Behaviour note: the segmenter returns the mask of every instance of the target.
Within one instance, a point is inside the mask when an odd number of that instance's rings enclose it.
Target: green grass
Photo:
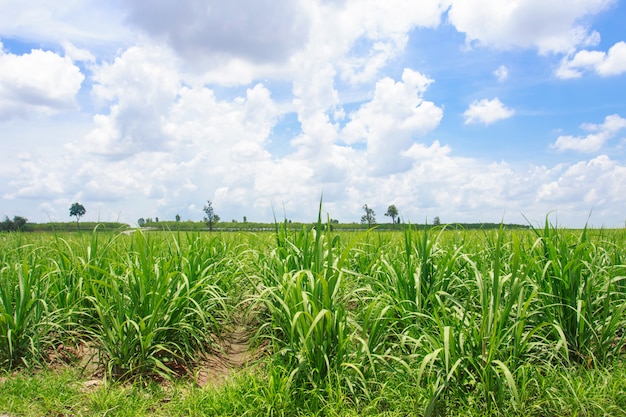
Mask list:
[[[16,366],[32,366],[42,358],[47,345],[52,342],[52,331],[54,327],[53,313],[49,307],[46,296],[47,288],[46,272],[45,267],[41,263],[41,251],[27,245],[23,245],[18,241],[16,247],[5,248],[2,255],[2,262],[0,266],[0,367],[12,368]]]
[[[286,223],[277,224],[274,232],[251,233],[149,232],[128,234],[94,232],[90,234],[2,234],[0,240],[0,413],[12,415],[413,415],[567,415],[600,415],[623,416],[626,405],[626,368],[624,361],[626,330],[626,232],[622,230],[565,230],[549,225],[529,230],[468,230],[439,228],[352,232],[333,231],[319,217],[317,224],[294,231]],[[207,354],[227,355],[227,341],[233,332],[256,335],[250,341],[257,361],[220,385],[194,386]],[[91,353],[97,361],[87,366],[82,351]],[[102,384],[87,388],[85,382],[96,377]]]
[[[214,283],[213,277],[208,274],[206,269],[199,271],[186,271],[179,252],[168,252],[157,246],[163,243],[137,233],[130,237],[130,246],[127,253],[118,255],[119,259],[106,270],[99,270],[103,278],[91,281],[87,297],[96,320],[93,327],[88,329],[100,352],[100,359],[105,363],[108,374],[122,378],[156,374],[166,377],[178,372],[181,366],[186,367],[192,365],[193,361],[215,345],[215,338],[220,336],[219,318],[226,314],[225,294]]]
[[[228,384],[220,388],[199,388],[185,382],[175,381],[167,385],[153,383],[145,384],[124,384],[109,381],[99,385],[90,385],[89,380],[75,369],[69,368],[64,370],[24,373],[0,380],[0,412],[13,416],[103,416],[202,416],[206,415],[225,416],[281,416],[314,415],[337,416],[390,416],[422,415],[430,399],[429,387],[420,387],[415,378],[402,374],[388,377],[371,401],[356,404],[345,396],[334,395],[316,407],[295,397],[293,388],[284,372],[278,370],[264,377],[250,372],[242,372]],[[624,416],[626,407],[626,372],[622,366],[610,371],[598,369],[568,369],[567,373],[554,370],[534,379],[525,389],[531,398],[516,409],[506,405],[489,413],[481,399],[472,395],[450,397],[437,402],[438,415],[462,416],[509,415],[534,417],[547,416]]]

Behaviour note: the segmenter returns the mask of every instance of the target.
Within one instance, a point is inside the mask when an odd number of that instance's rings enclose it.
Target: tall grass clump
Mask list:
[[[159,415],[175,409],[174,414],[349,415],[623,415],[626,339],[626,233],[622,230],[566,230],[548,224],[528,230],[489,229],[476,231],[438,227],[403,227],[401,231],[370,230],[357,233],[334,230],[321,219],[321,202],[317,223],[297,230],[277,221],[275,231],[267,233],[136,232],[131,235],[107,233],[51,234],[0,234],[0,369],[45,364],[55,359],[57,346],[74,342],[99,361],[107,377],[155,382],[133,385],[138,392],[162,379],[182,375],[204,375],[202,356],[220,349],[220,358],[231,358],[235,366],[247,358],[259,362],[216,387],[199,388],[167,383],[183,396],[149,408]],[[252,327],[256,334],[247,353],[242,352]],[[110,395],[107,387],[93,392],[102,398]],[[20,413],[0,403],[0,412]],[[0,389],[9,387],[1,377]]]
[[[322,223],[321,214],[315,227],[291,233],[287,228],[287,224],[277,225],[275,250],[263,257],[262,284],[259,300],[268,313],[267,320],[260,328],[259,334],[269,339],[274,352],[275,364],[289,371],[290,386],[298,387],[300,394],[310,402],[324,401],[329,393],[347,388],[353,392],[359,384],[359,379],[348,378],[356,369],[349,361],[352,350],[351,336],[348,324],[348,315],[342,287],[343,267],[348,262],[349,248],[342,248],[339,236],[334,234]]]
[[[438,412],[451,400],[462,398],[474,398],[485,405],[485,413],[508,403],[514,408],[522,403],[521,387],[528,382],[527,362],[534,357],[543,357],[552,352],[541,332],[550,325],[536,318],[538,290],[524,270],[525,253],[519,239],[509,238],[506,231],[502,229],[495,234],[486,231],[482,241],[468,240],[463,232],[427,229],[416,240],[410,230],[404,231],[403,250],[380,255],[380,263],[371,271],[378,288],[371,297],[379,306],[386,305],[395,313],[376,318],[375,323],[385,322],[387,333],[377,349],[385,355],[388,363],[398,364],[393,372],[416,373],[418,384],[431,391],[422,411],[428,415]],[[362,315],[364,328],[372,325],[367,315]],[[377,335],[382,331],[375,327]]]
[[[162,252],[155,242],[141,233],[135,233],[131,238],[131,244],[127,253],[118,253],[119,259],[111,264],[107,270],[99,270],[104,278],[92,281],[88,297],[96,321],[92,333],[100,352],[100,356],[109,374],[119,378],[156,375],[168,377],[187,370],[202,354],[212,347],[220,329],[218,318],[225,314],[225,297],[222,291],[213,284],[210,275],[201,273],[192,280],[180,269],[176,258],[162,256]]]
[[[16,246],[12,248],[4,247],[0,264],[0,368],[10,369],[16,366],[31,366],[39,362],[42,358],[54,339],[53,332],[56,326],[45,299],[47,281],[45,265],[42,261],[40,250],[32,245],[22,244],[19,237],[10,236]]]
[[[532,228],[537,238],[533,247],[535,279],[541,295],[543,320],[554,323],[558,332],[552,333],[555,339],[564,338],[567,344],[568,359],[576,363],[591,366],[610,363],[622,354],[625,339],[626,315],[626,301],[624,265],[614,263],[615,256],[620,260],[620,248],[614,256],[609,250],[613,246],[601,242],[600,246],[590,238],[589,231],[586,227],[577,235],[552,226],[547,218],[543,229]]]
[[[169,241],[167,256],[177,260],[181,273],[187,277],[191,284],[210,276],[212,284],[220,288],[230,299],[234,303],[239,302],[234,298],[240,299],[244,297],[244,269],[250,266],[242,259],[248,247],[239,241],[240,236],[226,235],[218,233],[203,234],[199,232],[188,232],[184,234],[179,233]]]
[[[47,254],[49,283],[48,292],[46,296],[51,306],[59,315],[65,334],[66,342],[86,339],[83,331],[94,324],[94,317],[90,312],[91,303],[86,299],[92,282],[105,280],[110,274],[111,260],[116,259],[119,253],[123,251],[121,247],[123,244],[122,235],[100,233],[97,226],[90,234],[73,235],[71,240],[58,233],[54,233]]]
[[[429,229],[424,227],[421,236],[416,236],[413,228],[409,227],[404,230],[401,243],[395,242],[385,249],[385,253],[381,254],[379,261],[369,272],[382,292],[387,294],[391,297],[389,301],[393,304],[397,318],[403,327],[401,331],[414,326],[421,316],[432,311],[439,295],[447,292],[451,282],[458,270],[463,268],[463,263],[460,257],[462,247],[443,248],[440,242],[446,228]]]

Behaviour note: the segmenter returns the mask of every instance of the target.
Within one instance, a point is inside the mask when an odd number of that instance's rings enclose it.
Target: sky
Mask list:
[[[71,221],[68,208],[77,201],[88,210],[82,221],[118,221],[134,225],[139,218],[201,220],[208,200],[222,220],[272,221],[277,220],[315,221],[322,198],[323,214],[344,223],[359,222],[366,205],[374,210],[378,223],[390,222],[386,208],[395,205],[403,222],[493,222],[542,225],[546,218],[563,227],[624,227],[626,223],[626,24],[626,0],[159,0],[0,0],[0,217],[26,216],[30,222]]]

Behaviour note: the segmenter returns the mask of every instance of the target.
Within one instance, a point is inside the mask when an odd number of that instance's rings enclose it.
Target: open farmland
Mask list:
[[[279,224],[274,232],[181,233],[0,234],[0,415],[389,415],[625,415],[626,403],[626,256],[626,230],[563,230],[549,225],[528,230],[447,230],[440,228],[394,231],[332,232],[320,220],[315,227],[292,231]]]

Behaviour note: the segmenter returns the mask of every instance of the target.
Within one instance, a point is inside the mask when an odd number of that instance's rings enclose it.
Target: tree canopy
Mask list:
[[[368,224],[369,228],[376,224],[375,213],[373,209],[369,208],[367,204],[366,203],[363,207],[365,213],[361,218],[361,223],[364,224]]]
[[[23,230],[23,229],[26,224],[28,220],[24,217],[20,216],[14,216],[12,221],[8,216],[5,216],[5,220],[0,224],[0,231],[19,231]]]
[[[212,206],[212,202],[207,200],[207,204],[204,206],[203,211],[205,212],[206,216],[204,217],[204,221],[206,222],[208,226],[210,231],[213,231],[213,225],[219,221],[219,217],[215,212]]]
[[[77,202],[76,202],[71,205],[70,210],[70,217],[74,216],[76,217],[77,225],[78,225],[80,217],[84,216],[86,214],[86,210],[85,207],[81,204]]]
[[[385,212],[385,216],[388,216],[392,218],[392,223],[396,224],[395,223],[395,220],[399,213],[398,210],[395,205],[393,205],[393,204],[389,206],[386,213]]]

